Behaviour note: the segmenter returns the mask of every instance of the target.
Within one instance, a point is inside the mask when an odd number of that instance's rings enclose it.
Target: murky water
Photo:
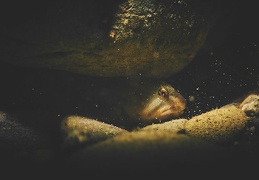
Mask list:
[[[258,13],[255,5],[251,4],[242,4],[235,1],[224,2],[226,1],[216,1],[213,7],[205,2],[201,3],[204,7],[194,7],[201,10],[202,13],[210,13],[215,14],[215,20],[213,15],[209,16],[209,20],[213,21],[213,25],[208,34],[207,40],[204,45],[196,55],[190,64],[178,73],[176,73],[169,77],[157,79],[169,84],[177,90],[186,100],[186,109],[179,117],[190,119],[192,117],[222,106],[227,104],[250,91],[259,87],[259,43],[257,21]],[[128,82],[131,77],[97,77],[81,75],[76,73],[60,70],[40,68],[17,66],[1,60],[0,54],[0,111],[9,113],[14,116],[19,117],[19,121],[35,129],[50,138],[55,147],[60,140],[59,134],[60,122],[64,117],[71,115],[78,115],[95,119],[120,126],[126,129],[132,129],[138,127],[142,127],[146,124],[140,123],[131,123],[129,116],[114,117],[112,113],[118,110],[118,105],[125,103],[125,99],[132,97],[126,95],[123,100],[118,100],[121,94],[131,89]],[[13,14],[16,9],[20,14],[24,11],[16,7],[9,15],[14,22],[9,22],[4,16],[8,11],[2,11],[3,14],[1,18],[6,26],[10,26],[10,31],[13,28],[22,26],[23,17],[28,24],[28,19],[31,15],[25,14],[16,20],[16,15]],[[38,14],[32,9],[28,12]],[[38,18],[33,18],[31,23],[33,23]],[[54,6],[58,6],[60,2],[56,2]],[[149,81],[158,81],[150,78]],[[213,10],[210,12],[207,9]],[[98,16],[98,19],[103,18]],[[38,6],[34,4],[35,8]]]

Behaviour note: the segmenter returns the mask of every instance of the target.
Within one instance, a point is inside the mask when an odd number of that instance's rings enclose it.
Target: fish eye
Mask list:
[[[165,88],[161,87],[158,92],[158,95],[163,97],[167,99],[169,98],[169,94],[167,90]]]

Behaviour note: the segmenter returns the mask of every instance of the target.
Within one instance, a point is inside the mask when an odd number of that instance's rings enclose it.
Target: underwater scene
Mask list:
[[[119,174],[153,176],[183,172],[214,172],[216,168],[220,172],[252,171],[259,159],[258,153],[259,147],[259,45],[257,21],[259,16],[255,3],[234,1],[178,0],[103,0],[71,1],[67,0],[39,1],[26,0],[20,1],[4,2],[0,8],[1,29],[0,68],[0,169],[33,170],[58,173],[60,177],[69,173],[84,174],[86,178]]]

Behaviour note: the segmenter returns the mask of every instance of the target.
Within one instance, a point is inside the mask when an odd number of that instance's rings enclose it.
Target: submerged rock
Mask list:
[[[259,95],[257,94],[251,94],[249,95],[245,98],[245,100],[238,106],[249,116],[258,116],[259,114]]]
[[[20,163],[25,161],[30,164],[37,163],[47,163],[51,161],[54,155],[54,152],[49,140],[43,135],[39,132],[31,127],[21,122],[15,117],[6,112],[0,111],[0,155],[1,159],[0,167],[2,167],[1,165],[9,165],[15,162]],[[12,165],[15,166],[15,164]]]
[[[92,119],[87,118],[78,116],[70,116],[68,117],[63,119],[61,123],[61,134],[64,141],[63,144],[63,148],[80,146],[85,145],[89,145],[97,142],[102,141],[111,137],[127,132],[127,131],[118,127],[108,124]]]
[[[207,26],[204,18],[197,12],[193,10],[188,1],[182,0],[170,0],[162,1],[158,0],[146,1],[133,0],[121,1],[91,1],[70,2],[57,1],[44,1],[44,3],[35,4],[31,2],[29,5],[25,2],[14,12],[20,16],[12,16],[12,9],[7,6],[8,12],[3,9],[3,15],[9,15],[9,20],[4,20],[1,30],[1,60],[18,65],[59,69],[66,70],[86,75],[111,77],[112,76],[144,76],[156,78],[163,77],[168,77],[181,70],[190,63],[205,41],[207,34]]]
[[[186,168],[191,168],[192,166],[201,165],[201,166],[220,162],[227,158],[228,153],[223,148],[202,140],[186,135],[173,133],[169,131],[144,130],[142,131],[135,131],[122,134],[85,148],[83,148],[72,155],[67,159],[65,167],[72,171],[81,172],[86,169],[91,173],[95,174],[97,169],[99,173],[103,173],[108,174],[117,172],[122,174],[127,172],[132,171],[147,175],[158,172],[162,172],[166,173],[168,171],[172,172],[176,168],[184,170]]]
[[[184,132],[184,127],[185,123],[189,120],[185,119],[173,119],[173,120],[162,123],[149,125],[142,128],[139,130],[147,130],[164,131],[169,131],[173,133],[179,133]]]
[[[185,129],[187,134],[193,137],[197,137],[203,139],[213,142],[220,143],[227,143],[234,140],[235,137],[245,131],[246,125],[247,121],[248,123],[249,118],[240,108],[233,104],[229,104],[218,109],[215,109],[205,113],[193,117],[185,123]]]

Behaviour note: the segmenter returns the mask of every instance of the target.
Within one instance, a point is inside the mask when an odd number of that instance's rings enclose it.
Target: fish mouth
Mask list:
[[[164,110],[164,111],[160,113],[160,117],[168,117],[177,116],[183,113],[179,112],[177,112],[177,113],[173,111],[170,109],[166,110]]]
[[[152,115],[154,116],[158,117],[156,118],[162,120],[171,118],[180,116],[182,113],[183,115],[184,109],[180,107],[171,106],[169,105],[167,106],[162,107],[164,108],[160,108]]]
[[[143,109],[143,110],[140,114],[141,119],[149,121],[159,121],[167,120],[171,118],[177,117],[183,114],[185,107],[185,101],[181,101],[172,103],[165,103],[165,102],[158,99],[156,100],[155,100]]]

